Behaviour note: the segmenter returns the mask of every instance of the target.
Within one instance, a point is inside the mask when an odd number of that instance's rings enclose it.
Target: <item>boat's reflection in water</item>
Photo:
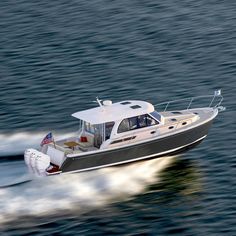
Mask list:
[[[60,216],[60,213],[79,212],[83,212],[92,208],[99,207],[116,202],[121,202],[144,194],[148,194],[154,191],[169,193],[169,197],[173,196],[177,193],[184,194],[188,194],[199,190],[198,177],[194,166],[188,161],[181,160],[181,157],[174,156],[170,157],[165,157],[139,162],[121,166],[101,169],[94,171],[41,178],[35,179],[27,183],[0,189],[0,222],[18,219],[23,215],[32,217],[45,216]]]

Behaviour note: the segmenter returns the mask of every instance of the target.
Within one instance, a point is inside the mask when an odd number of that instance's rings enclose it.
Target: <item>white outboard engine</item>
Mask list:
[[[24,155],[24,159],[26,164],[28,168],[30,173],[34,173],[34,171],[31,165],[31,155],[34,151],[34,149],[26,149]]]
[[[41,175],[45,174],[45,170],[50,166],[50,157],[47,155],[39,152],[36,157],[36,161],[35,163],[36,169],[40,175]]]
[[[49,167],[50,163],[50,157],[47,155],[34,149],[27,149],[24,154],[24,156],[25,162],[28,167],[30,172],[42,176],[40,175],[45,175],[46,169]]]
[[[36,167],[36,162],[37,150],[33,150],[30,156],[30,165],[34,172],[37,172]]]
[[[24,159],[27,166],[31,165],[30,164],[30,159],[31,151],[32,153],[33,149],[26,149],[24,155]]]

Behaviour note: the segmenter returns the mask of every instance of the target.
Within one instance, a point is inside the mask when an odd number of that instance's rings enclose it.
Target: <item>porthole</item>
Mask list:
[[[173,129],[174,127],[175,126],[170,126],[169,129]]]
[[[187,123],[188,122],[183,122],[182,125],[186,125]]]
[[[181,112],[177,111],[174,111],[170,113],[174,114],[183,114]]]
[[[173,118],[172,117],[171,121],[177,121],[177,119]]]

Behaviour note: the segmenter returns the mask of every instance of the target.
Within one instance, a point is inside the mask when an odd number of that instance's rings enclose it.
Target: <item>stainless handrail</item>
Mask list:
[[[167,111],[168,108],[170,104],[171,104],[182,101],[186,101],[190,100],[190,101],[187,106],[186,110],[188,110],[190,109],[193,102],[194,101],[200,98],[208,98],[212,97],[212,99],[208,107],[211,107],[216,97],[220,97],[221,98],[219,102],[213,107],[216,108],[220,107],[220,106],[223,101],[223,96],[221,94],[220,90],[216,91],[215,92],[213,95],[206,95],[193,97],[181,99],[173,100],[169,101],[156,104],[153,106],[156,107],[161,105],[165,105],[164,112]]]

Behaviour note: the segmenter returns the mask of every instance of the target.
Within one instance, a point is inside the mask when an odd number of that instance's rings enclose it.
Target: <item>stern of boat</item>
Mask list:
[[[45,148],[41,151],[32,148],[30,149],[26,149],[24,155],[24,159],[27,166],[29,170],[29,172],[38,176],[52,175],[61,173],[60,167],[65,160],[66,156],[64,152],[57,149],[52,146],[48,145],[43,147]]]

